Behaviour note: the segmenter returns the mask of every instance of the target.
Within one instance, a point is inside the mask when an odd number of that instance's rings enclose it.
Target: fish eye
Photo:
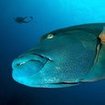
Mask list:
[[[53,34],[48,34],[47,39],[51,39],[55,37],[54,36]]]

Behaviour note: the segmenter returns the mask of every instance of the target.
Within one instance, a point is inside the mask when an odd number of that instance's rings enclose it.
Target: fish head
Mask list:
[[[76,36],[79,34],[84,35],[84,34],[84,32],[79,31],[65,32],[59,31],[56,31],[52,32],[42,36],[39,45],[38,44],[37,48],[34,48],[21,55],[14,60],[12,64],[13,71],[12,74],[13,79],[18,82],[27,86],[34,87],[54,88],[65,87],[73,86],[79,83],[83,78],[89,71],[93,64],[95,52],[95,49],[93,49],[94,45],[96,42],[88,40],[88,37],[86,42],[82,42],[83,38],[82,40],[83,37],[79,38]],[[93,43],[94,44],[88,44],[89,41]],[[89,34],[87,33],[85,33],[85,34]]]

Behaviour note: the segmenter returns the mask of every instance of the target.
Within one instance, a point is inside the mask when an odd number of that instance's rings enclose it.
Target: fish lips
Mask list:
[[[45,66],[48,61],[51,61],[51,59],[40,54],[25,54],[21,56],[14,60],[12,64],[13,71],[13,75],[17,76],[15,77],[21,77],[19,76],[26,77],[24,76],[28,77],[33,75],[39,72],[40,72],[41,69]]]

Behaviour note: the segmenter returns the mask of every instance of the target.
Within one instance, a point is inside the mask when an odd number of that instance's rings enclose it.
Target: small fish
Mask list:
[[[75,86],[79,84],[82,84],[86,82],[94,82],[100,80],[105,79],[105,23],[96,23],[92,24],[89,24],[74,26],[66,28],[53,31],[42,36],[39,44],[36,48],[32,49],[21,55],[14,60],[12,64],[13,72],[12,70],[12,75],[13,79],[19,83],[30,87],[49,88],[59,88]]]

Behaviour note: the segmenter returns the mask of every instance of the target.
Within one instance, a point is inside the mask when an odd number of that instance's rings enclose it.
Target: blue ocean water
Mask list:
[[[103,22],[105,22],[105,1],[103,0],[0,0],[0,68],[0,105],[105,105],[105,80],[99,81],[100,82],[82,84],[77,86],[68,88],[60,89],[50,89],[30,88],[17,83],[12,79],[11,75],[12,71],[11,64],[14,58],[21,54],[22,53],[35,46],[35,45],[38,41],[41,35],[50,31],[60,28],[74,25],[90,23]],[[25,24],[19,24],[15,22],[13,18],[15,17],[19,17],[20,16],[33,16],[34,20],[29,23]]]

